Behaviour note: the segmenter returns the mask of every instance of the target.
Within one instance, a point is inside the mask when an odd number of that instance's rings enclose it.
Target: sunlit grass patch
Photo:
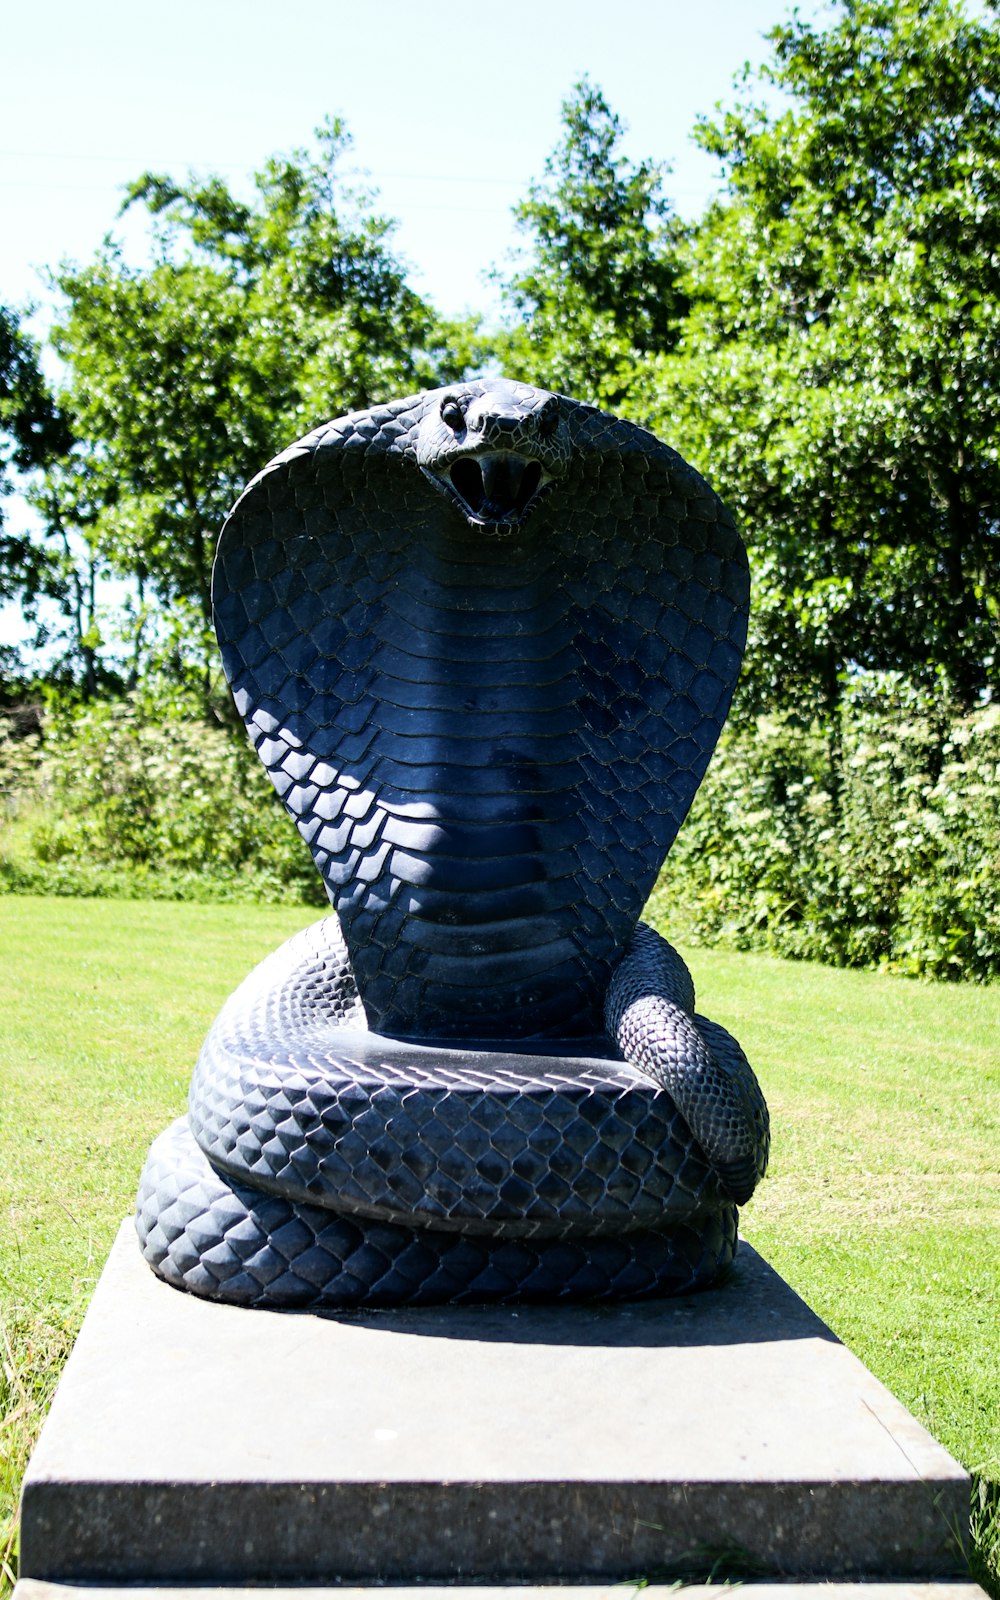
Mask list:
[[[60,1314],[56,1308],[47,1313],[22,1306],[0,1314],[0,1590],[16,1582],[19,1487],[37,1434],[82,1318],[82,1307]]]

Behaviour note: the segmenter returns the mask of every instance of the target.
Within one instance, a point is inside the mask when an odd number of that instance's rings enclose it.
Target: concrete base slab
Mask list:
[[[21,1548],[24,1577],[71,1583],[378,1583],[657,1579],[695,1571],[752,1577],[930,1578],[962,1572],[970,1490],[965,1473],[746,1244],[727,1284],[699,1296],[607,1307],[450,1308],[319,1316],[244,1310],[187,1297],[157,1280],[140,1259],[131,1224],[125,1224],[103,1275],[24,1482]]]

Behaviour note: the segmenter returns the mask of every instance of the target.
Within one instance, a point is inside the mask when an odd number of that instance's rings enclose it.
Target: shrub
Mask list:
[[[7,888],[51,893],[120,895],[159,898],[290,898],[320,903],[325,899],[317,871],[244,736],[225,725],[207,723],[194,702],[174,695],[159,705],[146,694],[122,700],[55,709],[46,719],[42,739],[0,742],[0,793],[7,813],[0,835],[0,877]]]
[[[917,976],[987,980],[1000,974],[1000,707],[960,717],[893,676],[859,678],[848,687],[834,722],[804,728],[787,717],[761,717],[753,727],[727,730],[650,903],[659,922],[691,939],[852,966],[880,966]],[[290,899],[325,904],[320,877],[253,752],[232,726],[206,722],[199,701],[176,692],[50,711],[41,737],[0,730],[0,889],[46,893],[194,899]]]
[[[963,717],[949,717],[947,708],[890,676],[859,678],[848,689],[833,723],[803,729],[787,718],[760,718],[754,727],[726,733],[657,886],[653,905],[665,923],[681,924],[694,939],[853,966],[882,966],[921,977],[990,979],[1000,974],[1000,708],[991,707]]]

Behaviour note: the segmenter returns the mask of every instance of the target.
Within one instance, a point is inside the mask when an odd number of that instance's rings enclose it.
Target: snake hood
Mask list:
[[[314,856],[340,920],[368,1021],[379,1031],[424,1039],[571,1038],[600,1034],[602,995],[709,761],[735,687],[745,636],[748,584],[745,554],[732,520],[708,486],[677,454],[646,431],[568,398],[492,379],[412,396],[335,420],[290,447],[253,480],[222,530],[213,583],[216,626],[236,704],[272,781]]]

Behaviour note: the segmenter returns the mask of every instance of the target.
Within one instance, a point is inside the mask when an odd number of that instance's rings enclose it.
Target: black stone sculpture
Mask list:
[[[163,1279],[208,1297],[264,1306],[337,1306],[676,1293],[707,1284],[734,1256],[738,1213],[767,1164],[767,1108],[739,1045],[695,1010],[693,986],[682,959],[638,917],[705,770],[729,708],[744,645],[748,592],[745,553],[730,517],[700,477],[651,434],[580,403],[518,384],[487,380],[405,399],[329,423],[279,455],[248,487],[222,532],[213,583],[217,633],[237,706],[277,790],[311,849],[336,911],[266,960],[228,1001],[208,1036],[193,1076],[189,1115],[153,1144],[137,1201],[141,1249]]]

